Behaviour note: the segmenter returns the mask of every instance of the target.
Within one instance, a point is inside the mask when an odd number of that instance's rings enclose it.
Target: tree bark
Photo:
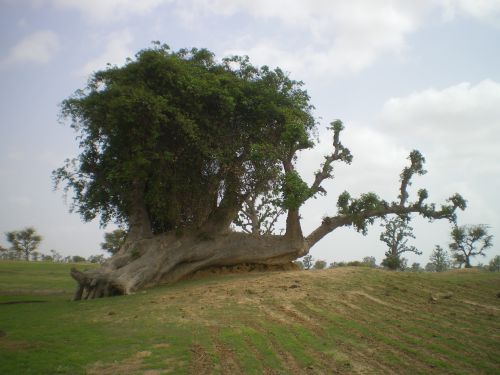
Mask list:
[[[198,270],[215,266],[228,266],[247,263],[268,265],[285,264],[307,253],[309,248],[304,240],[291,239],[285,236],[277,236],[271,235],[261,236],[232,232],[215,235],[208,239],[194,233],[178,237],[174,234],[164,234],[132,242],[128,241],[117,254],[107,261],[100,269],[82,272],[72,269],[71,275],[78,285],[74,298],[75,300],[93,298],[132,293],[140,289],[159,284],[174,282]]]
[[[132,187],[129,199],[129,230],[127,234],[127,241],[133,242],[143,238],[150,238],[152,235],[151,223],[144,199],[144,185],[136,181]]]

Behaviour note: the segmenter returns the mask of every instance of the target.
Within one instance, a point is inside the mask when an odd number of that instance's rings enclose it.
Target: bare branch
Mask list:
[[[408,196],[407,189],[411,182],[411,177],[415,174],[424,174],[423,165],[425,160],[418,151],[413,151],[409,158],[411,165],[405,168],[401,174],[401,185],[399,201],[390,203],[380,199],[376,194],[372,193],[363,194],[360,198],[356,199],[352,198],[346,191],[339,196],[337,205],[338,209],[338,215],[331,217],[325,217],[321,225],[308,235],[306,240],[311,247],[329,233],[339,227],[352,225],[357,230],[365,234],[367,230],[367,226],[373,223],[376,218],[382,218],[388,215],[393,214],[404,217],[412,213],[417,213],[430,220],[441,219],[447,219],[453,222],[456,220],[455,212],[457,208],[464,210],[466,206],[466,202],[458,193],[448,199],[446,204],[441,205],[440,209],[436,209],[435,204],[425,204],[424,202],[428,195],[426,190],[423,189],[418,191],[418,200],[414,203],[407,203]]]
[[[401,186],[400,187],[400,194],[398,198],[400,199],[400,205],[403,206],[406,202],[409,196],[407,192],[407,187],[411,185],[411,179],[414,174],[422,175],[428,172],[422,168],[426,160],[418,150],[414,150],[409,154],[408,160],[410,160],[411,164],[409,167],[405,167],[400,175]]]
[[[331,125],[330,129],[334,131],[333,140],[333,153],[324,157],[325,161],[322,165],[320,170],[315,173],[315,179],[312,185],[310,186],[311,196],[319,192],[326,195],[326,190],[320,184],[326,179],[333,178],[333,168],[332,163],[339,160],[344,162],[350,164],[352,160],[352,156],[350,152],[340,141],[340,133],[344,128],[342,123],[339,119],[329,124]]]

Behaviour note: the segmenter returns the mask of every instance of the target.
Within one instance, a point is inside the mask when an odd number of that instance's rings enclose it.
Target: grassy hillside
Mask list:
[[[0,374],[249,374],[492,374],[500,374],[500,274],[467,271],[439,274],[390,272],[363,268],[232,275],[185,281],[172,286],[160,287],[130,296],[69,303],[73,289],[68,265],[44,263],[0,262]]]

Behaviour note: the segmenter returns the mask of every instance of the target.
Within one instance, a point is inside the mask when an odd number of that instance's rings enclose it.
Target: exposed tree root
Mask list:
[[[105,263],[100,269],[82,272],[75,269],[71,269],[71,275],[78,285],[74,296],[74,300],[98,298],[131,293],[139,289],[159,284],[175,282],[199,270],[213,267],[232,266],[240,264],[283,265],[307,253],[308,247],[306,241],[294,240],[281,236],[261,236],[238,233],[225,233],[210,239],[201,239],[195,235],[179,237],[171,234],[167,235],[161,235],[146,239],[126,243],[121,250]]]

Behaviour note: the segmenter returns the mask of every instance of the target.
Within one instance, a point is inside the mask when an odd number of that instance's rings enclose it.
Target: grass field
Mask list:
[[[474,271],[455,271],[439,274],[389,272],[358,267],[319,271],[300,271],[231,275],[184,281],[174,285],[155,288],[134,295],[89,301],[69,302],[74,286],[68,275],[71,264],[0,262],[0,374],[290,374],[500,374],[500,274]]]

